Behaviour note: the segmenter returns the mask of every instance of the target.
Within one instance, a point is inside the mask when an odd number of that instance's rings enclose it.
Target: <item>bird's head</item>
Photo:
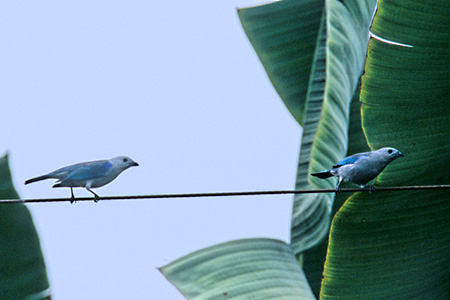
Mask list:
[[[139,166],[139,164],[131,159],[131,158],[124,156],[119,156],[110,160],[110,161],[113,165],[118,167],[124,170],[130,167],[135,166]]]
[[[385,147],[378,150],[382,155],[392,161],[393,160],[399,157],[403,157],[404,156],[403,153],[398,150],[394,148],[389,147]]]

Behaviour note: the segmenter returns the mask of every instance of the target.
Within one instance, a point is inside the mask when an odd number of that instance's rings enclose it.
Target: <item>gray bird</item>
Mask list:
[[[122,172],[132,166],[138,166],[138,163],[125,156],[120,156],[107,160],[91,161],[72,165],[58,169],[50,173],[27,180],[24,184],[27,184],[47,179],[59,179],[53,186],[54,188],[59,187],[70,187],[71,191],[71,203],[75,201],[73,190],[74,187],[83,187],[94,195],[94,201],[98,203],[99,197],[91,188],[97,188],[107,184],[113,180]]]
[[[335,189],[337,194],[340,190],[340,185],[342,181],[354,183],[363,187],[366,187],[369,182],[380,174],[387,165],[398,157],[403,157],[404,155],[397,149],[389,147],[386,147],[373,151],[355,154],[345,158],[335,165],[329,170],[310,174],[323,180],[333,176],[340,177]],[[369,186],[371,192],[375,191],[373,185]]]

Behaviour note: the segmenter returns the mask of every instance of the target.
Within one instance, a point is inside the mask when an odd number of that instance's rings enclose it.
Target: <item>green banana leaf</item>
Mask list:
[[[290,112],[297,121],[302,125],[306,108],[307,96],[310,83],[310,78],[313,68],[321,68],[323,73],[324,65],[315,66],[314,61],[317,50],[318,43],[325,44],[323,33],[326,29],[323,25],[324,1],[310,0],[297,1],[293,0],[286,0],[238,10],[240,20],[249,40],[253,46],[265,69],[269,78]]]
[[[39,239],[32,220],[30,213],[24,204],[0,204],[0,299],[7,300],[30,299],[28,300],[50,299],[49,285],[42,253],[40,247]],[[7,155],[0,158],[0,199],[18,199],[19,197],[13,186],[11,178]]]
[[[296,189],[325,188],[333,188],[335,180],[323,180],[310,176],[311,173],[328,169],[348,153],[348,136],[349,130],[361,132],[359,124],[359,112],[354,115],[354,120],[355,127],[349,128],[350,112],[350,104],[352,99],[357,100],[358,85],[364,64],[369,34],[369,27],[375,6],[377,1],[338,1],[332,0],[327,2],[327,38],[325,48],[326,69],[319,71],[324,79],[324,89],[322,93],[308,104],[305,120],[309,121],[303,125],[303,133],[298,165]],[[328,233],[334,195],[330,194],[297,194],[294,198],[291,231],[291,243],[297,255],[319,243]],[[318,91],[313,86],[311,90]],[[319,102],[315,99],[324,99]],[[312,77],[318,76],[313,73]]]
[[[295,1],[287,0],[256,7],[240,10],[239,14],[243,27],[266,69],[272,82],[290,111],[303,127],[302,141],[298,167],[296,189],[331,188],[335,183],[331,180],[324,181],[308,176],[311,172],[327,169],[346,155],[348,146],[349,106],[357,90],[366,55],[370,24],[376,1],[328,1],[325,7],[323,1]],[[291,242],[295,252],[299,254],[320,242],[328,233],[333,194],[299,194],[294,197],[294,204],[291,235]],[[296,89],[292,89],[292,83],[297,83]]]
[[[322,276],[328,247],[328,235],[320,243],[302,253],[299,257],[302,263],[304,271],[314,295],[319,298],[322,280]],[[351,104],[350,111],[349,142],[348,155],[361,152],[365,152],[370,150],[368,146],[363,132],[361,126],[359,91],[358,89]],[[341,193],[336,196],[333,205],[331,214],[333,217],[350,195],[347,193]],[[354,187],[349,184],[343,183],[341,187]]]
[[[296,258],[289,245],[281,241],[270,239],[243,239],[212,246],[190,254],[159,269],[179,290],[187,299],[209,300],[224,299],[242,300],[247,299],[281,299],[285,300],[310,299],[315,299],[307,284],[302,270],[296,262]]]
[[[297,33],[284,40],[280,38],[275,40],[282,46],[276,48],[268,37],[272,36],[271,32],[293,31],[291,22],[281,23],[282,15],[288,15],[294,3],[300,7],[299,1],[281,1],[287,10],[274,9],[275,13],[269,17],[268,11],[272,4],[240,12],[241,21],[246,32],[281,97],[293,115],[303,127],[303,133],[298,168],[296,189],[311,189],[309,174],[311,167],[315,162],[320,164],[314,171],[327,169],[344,156],[343,152],[347,146],[346,128],[350,118],[348,148],[347,155],[369,150],[361,126],[359,95],[359,80],[365,59],[369,25],[376,5],[376,1],[347,1],[343,3],[336,1],[328,1],[328,19],[320,1],[300,1],[316,9],[314,17],[318,18],[317,8],[322,8],[321,21],[317,29],[317,22],[309,22],[309,27],[303,28],[299,25],[295,28]],[[330,219],[349,195],[340,195],[334,204],[330,194],[311,195],[295,195],[291,232],[291,242],[299,259],[303,264],[306,275],[315,295],[319,295],[328,240],[322,238],[327,235]],[[291,93],[279,82],[301,82],[305,71],[310,69],[304,66],[310,62],[308,54],[304,49],[311,51],[312,42],[316,42],[308,87],[304,89],[304,84],[297,84],[297,89],[300,93]],[[322,188],[333,188],[334,181],[322,181],[311,179],[313,187]],[[303,24],[307,12],[306,8],[297,8],[304,14],[298,13],[299,18],[296,24]],[[311,35],[304,34],[304,30],[317,31],[317,37],[311,42]],[[284,59],[280,59],[280,53],[291,53]],[[298,70],[298,74],[292,71],[282,72],[283,68]],[[349,117],[348,112],[349,99],[353,98]],[[297,47],[309,41],[309,47]],[[336,145],[340,145],[342,151],[336,151]],[[290,46],[290,52],[284,49]],[[298,56],[307,58],[299,60]],[[267,23],[271,25],[269,32]],[[255,17],[259,12],[260,18]]]
[[[448,184],[450,161],[450,39],[450,1],[380,1],[372,29],[376,35],[389,40],[414,46],[409,48],[384,43],[371,39],[361,92],[363,128],[372,149],[387,145],[400,149],[406,156],[390,164],[378,178],[377,185],[386,186],[425,184]],[[346,202],[333,220],[321,294],[322,299],[450,299],[450,193],[446,191],[403,191],[384,193],[357,193]]]

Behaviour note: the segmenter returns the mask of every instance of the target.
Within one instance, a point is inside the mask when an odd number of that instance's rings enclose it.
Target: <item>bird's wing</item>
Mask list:
[[[97,178],[105,176],[112,167],[111,163],[107,161],[94,161],[96,162],[83,163],[79,166],[69,173],[67,177],[63,179],[63,181],[72,180],[88,180]]]
[[[83,165],[83,163],[80,163],[72,165],[64,167],[63,167],[52,172],[46,175],[52,176],[56,175],[60,175],[69,174],[75,170],[81,168]]]
[[[366,153],[361,153],[355,154],[345,158],[335,165],[334,164],[333,168],[338,168],[344,165],[354,164],[357,161],[363,157],[368,157],[370,152],[364,152]]]

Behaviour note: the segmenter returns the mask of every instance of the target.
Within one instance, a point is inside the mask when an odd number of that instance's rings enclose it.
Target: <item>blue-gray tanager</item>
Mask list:
[[[132,166],[138,166],[138,163],[125,156],[120,156],[107,160],[103,160],[80,163],[61,168],[45,175],[39,176],[25,181],[25,184],[27,184],[46,179],[59,179],[52,187],[70,187],[71,191],[71,203],[75,201],[73,190],[74,187],[83,187],[94,195],[94,201],[98,203],[99,196],[90,189],[93,188],[97,188],[107,184],[113,180],[122,172]]]
[[[329,170],[317,173],[310,174],[321,179],[325,179],[334,176],[339,177],[335,190],[339,193],[341,181],[352,182],[365,188],[369,182],[380,174],[387,165],[398,157],[404,156],[399,150],[389,147],[385,147],[375,151],[359,153],[345,158],[335,165]],[[374,187],[370,184],[370,192],[374,191]]]

